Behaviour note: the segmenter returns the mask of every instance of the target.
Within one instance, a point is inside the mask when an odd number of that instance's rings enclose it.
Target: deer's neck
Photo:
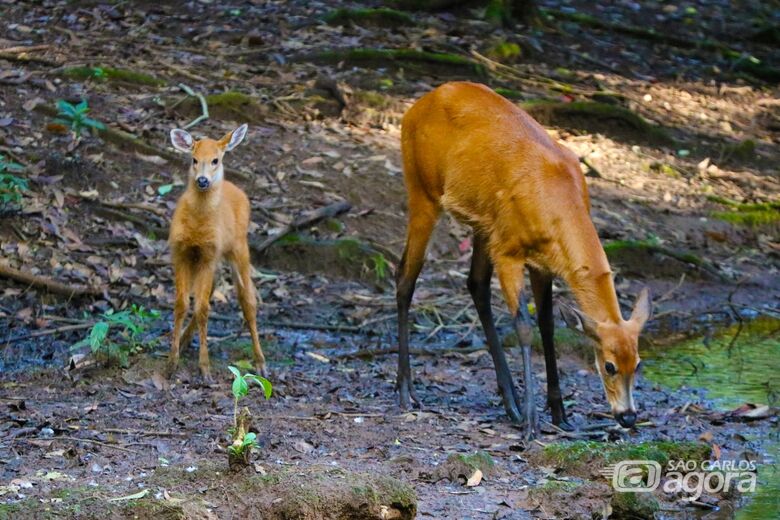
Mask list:
[[[577,233],[569,233],[570,238],[564,245],[569,268],[564,270],[563,277],[571,288],[582,311],[593,319],[600,322],[619,323],[622,319],[613,281],[612,274],[608,261],[595,229],[588,220],[588,225],[581,226]]]

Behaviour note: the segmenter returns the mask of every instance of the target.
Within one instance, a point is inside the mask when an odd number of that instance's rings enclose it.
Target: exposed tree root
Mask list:
[[[52,279],[24,272],[13,268],[3,263],[0,263],[0,277],[11,279],[24,284],[39,288],[43,288],[52,293],[58,294],[70,297],[85,296],[98,296],[102,295],[102,290],[94,287],[79,285],[71,285],[59,282]]]

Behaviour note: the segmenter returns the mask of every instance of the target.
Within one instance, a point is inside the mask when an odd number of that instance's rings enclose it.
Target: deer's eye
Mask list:
[[[611,376],[614,376],[617,372],[617,370],[614,364],[610,362],[606,362],[605,365],[605,369],[607,373]]]
[[[214,158],[212,161],[213,166],[218,164],[218,158]]]
[[[193,158],[192,161],[192,163],[196,165],[197,163],[198,165],[198,160],[195,158]]]

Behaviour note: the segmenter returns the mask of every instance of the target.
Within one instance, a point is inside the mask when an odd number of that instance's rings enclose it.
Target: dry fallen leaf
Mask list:
[[[466,483],[466,487],[474,487],[478,486],[481,482],[483,477],[483,473],[477,468],[469,478]]]

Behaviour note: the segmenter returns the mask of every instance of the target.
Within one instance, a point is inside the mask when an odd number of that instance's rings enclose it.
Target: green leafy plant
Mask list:
[[[240,400],[246,397],[249,393],[250,383],[254,382],[262,388],[265,398],[270,399],[272,392],[272,384],[268,379],[251,373],[242,374],[240,370],[233,366],[228,366],[229,370],[233,373],[234,377],[232,385],[232,392],[234,399],[234,417],[233,426],[229,432],[233,439],[232,445],[228,447],[228,452],[231,457],[238,459],[247,459],[248,452],[257,445],[255,433],[246,431],[247,428],[245,422],[240,420],[238,409]]]
[[[28,185],[27,180],[16,176],[12,173],[23,171],[22,165],[6,159],[4,156],[0,155],[0,208],[4,208],[9,205],[21,202],[22,192],[28,190]]]
[[[102,319],[94,324],[86,337],[73,345],[70,349],[77,350],[88,345],[92,353],[105,359],[108,363],[117,362],[122,366],[126,366],[129,356],[143,350],[142,334],[147,330],[149,322],[159,317],[159,311],[147,310],[143,307],[133,304],[130,308],[119,312],[110,310],[103,314]]]
[[[378,252],[369,258],[370,268],[374,273],[378,281],[383,281],[387,276],[388,271],[389,267],[389,263],[385,257],[381,252]]]
[[[93,129],[102,130],[106,128],[103,123],[86,115],[90,111],[86,98],[76,105],[74,105],[63,99],[57,101],[57,107],[59,111],[58,116],[54,121],[69,127],[74,133],[77,138],[81,136],[83,129]]]

